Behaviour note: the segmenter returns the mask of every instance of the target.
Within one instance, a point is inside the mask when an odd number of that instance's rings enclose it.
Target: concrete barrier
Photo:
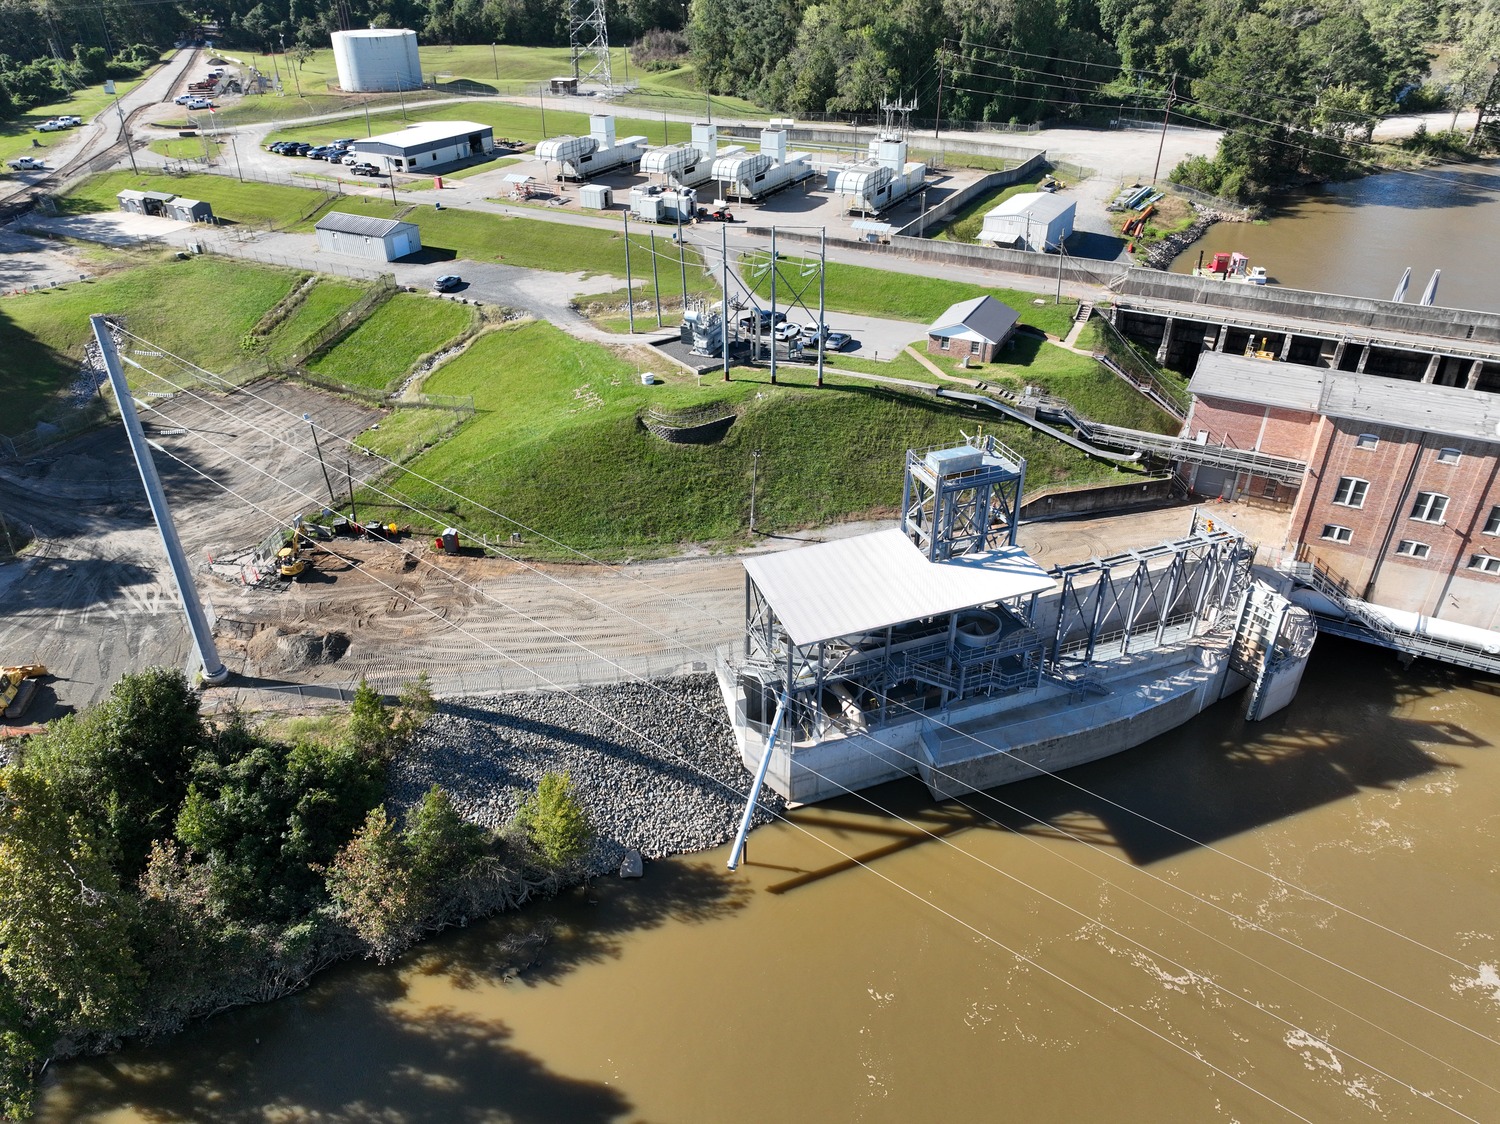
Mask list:
[[[1161,505],[1173,501],[1175,493],[1175,483],[1170,476],[1121,483],[1050,488],[1040,490],[1030,495],[1023,503],[1019,514],[1023,522],[1078,515],[1125,511]]]

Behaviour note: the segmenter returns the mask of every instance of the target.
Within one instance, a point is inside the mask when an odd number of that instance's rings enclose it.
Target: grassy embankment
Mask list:
[[[498,95],[535,97],[538,85],[557,75],[572,74],[569,48],[480,45],[419,46],[425,89],[398,94],[342,94],[331,89],[338,79],[331,49],[318,50],[295,71],[288,55],[275,57],[284,87],[282,94],[253,95],[228,103],[217,116],[225,124],[287,120],[312,116],[400,106],[403,98],[409,108],[433,99]],[[629,78],[637,88],[610,104],[650,111],[698,114],[708,108],[690,64],[652,73],[628,66]],[[767,111],[744,98],[715,96],[711,102],[714,116],[760,117]],[[274,73],[271,57],[241,53],[231,56],[268,74]],[[623,46],[611,50],[612,71],[618,81],[625,78],[628,64]],[[187,116],[164,112],[162,124],[176,128]]]
[[[771,388],[764,371],[737,371],[729,384],[666,370],[664,386],[642,387],[636,376],[644,363],[571,338],[547,324],[531,322],[490,331],[425,381],[425,391],[474,396],[478,414],[451,438],[415,460],[414,470],[579,549],[612,557],[658,554],[692,541],[731,542],[742,538],[747,521],[752,451],[761,451],[757,524],[784,529],[890,510],[899,502],[903,450],[952,441],[977,421],[972,410],[834,374],[822,390],[811,388],[812,371],[782,367],[780,385]],[[704,446],[670,445],[648,434],[636,419],[647,404],[671,410],[713,404],[737,410],[739,417],[721,443]],[[997,418],[991,427],[1028,459],[1031,484],[1110,478],[1115,470],[1088,461],[1062,445]],[[404,477],[400,487],[417,505],[476,531],[505,532],[510,525],[415,480]],[[394,518],[407,517],[367,496],[360,505]],[[545,544],[530,543],[528,549],[547,555]]]
[[[62,393],[74,379],[91,335],[88,318],[91,313],[123,314],[130,330],[167,350],[217,371],[242,363],[241,340],[269,309],[286,296],[297,277],[291,271],[258,267],[225,258],[204,257],[180,262],[162,254],[137,252],[116,257],[114,269],[106,269],[93,280],[8,299],[0,307],[0,353],[7,357],[5,432],[17,433],[60,405]],[[131,383],[151,391],[169,389],[163,384],[144,386],[147,377],[130,367]],[[212,309],[205,307],[205,294],[212,294]]]
[[[57,163],[50,155],[50,150],[61,146],[76,134],[76,129],[40,133],[36,128],[48,119],[62,115],[80,116],[87,123],[107,108],[112,108],[116,95],[105,94],[102,83],[77,91],[67,99],[36,107],[17,116],[0,120],[0,164],[18,155],[30,155],[40,158],[52,167]],[[117,95],[124,96],[143,79],[120,80],[116,84]],[[10,174],[8,169],[0,167],[0,174]]]
[[[329,352],[308,364],[312,373],[343,384],[383,392],[391,391],[420,357],[439,350],[445,343],[473,327],[477,313],[472,307],[417,294],[398,294],[380,305]]]
[[[1140,217],[1140,212],[1129,210],[1111,213],[1109,220],[1112,228],[1127,244],[1133,242],[1135,258],[1141,258],[1164,238],[1186,229],[1197,220],[1197,215],[1187,201],[1179,196],[1168,193],[1154,203],[1155,209],[1147,219],[1143,231],[1133,236],[1124,235],[1123,229],[1127,223]]]

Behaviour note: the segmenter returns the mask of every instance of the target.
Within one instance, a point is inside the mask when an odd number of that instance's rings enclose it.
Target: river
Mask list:
[[[1500,288],[1493,281],[1493,268],[1500,259],[1500,162],[1488,162],[1378,175],[1315,187],[1283,199],[1271,212],[1267,222],[1252,224],[1217,224],[1173,262],[1173,272],[1192,272],[1200,252],[1236,251],[1247,254],[1252,264],[1264,265],[1276,283],[1296,288],[1389,299],[1407,266],[1413,268],[1407,302],[1417,302],[1434,269],[1442,269],[1437,303],[1454,308],[1500,311]]]
[[[934,806],[916,783],[890,784],[858,798],[803,809],[752,836],[747,866],[727,875],[724,850],[651,865],[643,882],[605,881],[514,916],[443,936],[394,966],[344,965],[284,1002],[231,1012],[171,1040],[54,1068],[38,1113],[43,1122],[309,1121],[684,1122],[1002,1120],[1195,1121],[1500,1120],[1500,754],[1500,707],[1494,683],[1426,663],[1403,672],[1388,654],[1323,637],[1294,705],[1261,724],[1245,724],[1231,698],[1165,738],[1116,758],[959,804]]]

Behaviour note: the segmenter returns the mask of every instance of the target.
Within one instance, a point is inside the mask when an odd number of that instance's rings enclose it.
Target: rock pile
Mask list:
[[[433,783],[443,786],[469,821],[492,827],[506,823],[546,772],[567,772],[591,816],[597,837],[588,865],[591,873],[615,872],[632,847],[649,859],[707,849],[732,840],[751,780],[740,760],[713,676],[697,675],[557,692],[447,698],[391,767],[388,786],[391,802],[402,813],[416,804]],[[767,787],[760,802],[780,813],[785,803]],[[769,822],[771,814],[759,808],[755,823]]]

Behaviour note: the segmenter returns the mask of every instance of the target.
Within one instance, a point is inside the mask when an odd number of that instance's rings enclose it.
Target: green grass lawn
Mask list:
[[[116,171],[93,176],[76,186],[61,201],[62,210],[72,214],[94,213],[118,210],[117,193],[125,189],[168,192],[211,203],[216,216],[231,222],[267,226],[279,229],[298,227],[309,229],[322,209],[338,196],[328,191],[254,182],[241,182],[231,177],[208,174],[194,174],[181,176],[145,175]]]
[[[825,305],[832,310],[929,324],[952,304],[989,293],[1019,312],[1021,321],[1055,336],[1065,335],[1077,306],[1076,300],[1066,299],[1061,303],[1032,304],[1038,294],[1003,288],[985,288],[962,282],[838,263],[828,263],[826,273]],[[761,296],[770,297],[770,274],[753,281]],[[811,260],[786,257],[783,266],[783,277],[801,261]]]
[[[245,361],[240,341],[268,310],[287,295],[297,276],[294,272],[205,255],[181,262],[159,254],[136,254],[128,259],[142,264],[106,273],[92,281],[7,299],[0,306],[0,352],[6,395],[3,430],[18,433],[60,404],[62,391],[74,381],[90,332],[88,316],[93,313],[122,314],[129,329],[165,349],[218,372]],[[167,389],[131,369],[133,384],[152,381],[151,390]]]
[[[219,156],[226,142],[201,136],[186,138],[165,138],[151,141],[148,147],[152,151],[170,158],[180,160],[201,160],[205,155],[205,143],[208,147],[208,156],[211,158]]]
[[[356,442],[357,446],[398,463],[404,464],[433,446],[456,429],[467,419],[459,411],[419,407],[402,407],[391,411],[379,424],[379,428],[365,431]]]
[[[286,362],[302,352],[302,344],[365,294],[367,288],[357,283],[343,280],[320,279],[293,312],[267,335],[265,349],[266,358],[279,363]]]
[[[87,123],[106,109],[113,111],[114,95],[105,94],[101,84],[77,91],[67,99],[37,107],[17,116],[0,120],[0,164],[18,155],[32,155],[42,159],[52,166],[57,162],[49,156],[49,151],[69,140],[76,130],[40,132],[36,128],[48,119],[62,115],[80,116]],[[135,87],[142,78],[116,82],[117,93],[122,96]]]
[[[308,365],[314,373],[347,385],[385,391],[393,387],[421,356],[437,350],[473,325],[476,313],[471,307],[418,294],[398,294],[379,306],[332,350]]]
[[[982,229],[985,215],[996,206],[1015,195],[1035,191],[1037,186],[1049,173],[1038,171],[1018,183],[998,188],[979,197],[957,212],[934,237],[938,239],[974,243]]]
[[[823,390],[812,389],[813,371],[781,368],[781,385],[769,387],[764,371],[737,371],[735,381],[698,380],[681,372],[666,372],[664,385],[642,388],[636,376],[642,365],[594,345],[577,342],[546,323],[528,322],[491,331],[427,380],[428,392],[474,396],[478,414],[452,437],[416,459],[411,468],[521,522],[587,552],[614,557],[667,553],[688,542],[742,541],[748,515],[752,451],[761,451],[756,525],[767,530],[819,524],[870,512],[890,513],[899,503],[904,449],[958,441],[960,429],[974,429],[972,410],[834,375]],[[709,446],[675,446],[650,436],[637,422],[638,411],[648,404],[677,408],[727,401],[740,411],[723,442]],[[1114,472],[1021,427],[1004,426],[1003,438],[1028,457],[1033,484],[1108,478]],[[504,533],[515,527],[410,477],[400,477],[399,487],[419,507],[477,532]],[[392,518],[411,519],[366,497],[360,507]],[[557,550],[532,540],[526,548],[544,556]]]

